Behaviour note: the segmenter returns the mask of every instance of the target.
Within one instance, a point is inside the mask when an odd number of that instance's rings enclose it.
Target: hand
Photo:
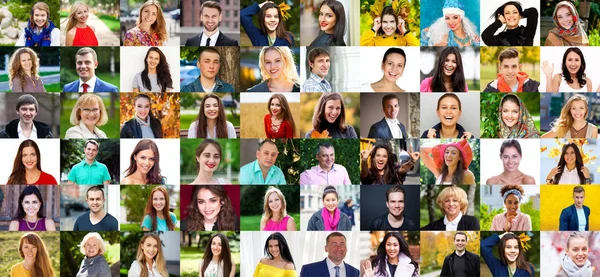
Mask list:
[[[480,41],[480,37],[479,36],[475,36],[473,39],[473,41],[477,42],[478,44]]]
[[[503,25],[504,23],[505,25],[506,21],[503,15],[499,14],[498,16],[498,20],[500,20]]]
[[[271,1],[266,1],[264,2],[260,4],[259,3],[259,8],[263,8],[261,7],[267,3],[275,3]]]
[[[363,266],[364,276],[367,277],[373,277],[374,275],[373,269],[372,268],[371,263],[368,259]]]
[[[512,225],[512,221],[516,216],[516,214],[507,214],[507,220],[505,225],[505,229],[504,230],[508,232],[511,229]]]
[[[553,62],[551,67],[547,61],[543,61],[542,66],[542,70],[547,78],[546,82],[551,82],[552,75],[554,71],[554,64]]]
[[[429,32],[429,27],[425,28],[424,28],[422,32],[425,33]]]
[[[472,138],[472,136],[471,132],[464,132],[462,137],[460,138],[464,139],[468,139]]]
[[[361,157],[362,161],[366,162],[367,161],[369,156],[370,156],[373,149],[374,148],[372,144],[370,142],[368,146],[368,147],[360,152]]]
[[[583,166],[581,169],[583,173],[585,178],[590,178],[590,176],[589,169],[587,167]]]
[[[373,26],[373,30],[374,30],[376,34],[377,32],[381,26],[381,17],[378,17],[374,19]]]
[[[436,138],[436,130],[432,128],[430,129],[429,130],[427,134],[427,138]]]
[[[420,153],[418,152],[411,152],[413,153],[409,153],[412,158],[414,162],[417,162],[418,161],[420,157]]]
[[[400,17],[398,17],[398,28],[403,36],[405,34],[407,30],[406,29],[405,21]]]

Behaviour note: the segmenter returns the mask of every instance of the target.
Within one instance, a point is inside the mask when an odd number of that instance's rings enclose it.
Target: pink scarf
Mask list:
[[[325,208],[323,208],[321,213],[324,223],[325,232],[326,231],[335,231],[337,230],[337,226],[339,222],[340,218],[340,213],[339,209],[336,208],[333,218],[334,219],[330,218],[330,214],[328,210]]]

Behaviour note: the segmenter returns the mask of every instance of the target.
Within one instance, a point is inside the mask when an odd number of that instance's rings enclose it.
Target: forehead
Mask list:
[[[456,234],[455,236],[455,240],[466,240],[467,238],[465,234]]]
[[[156,12],[158,11],[157,7],[154,5],[150,5],[146,6],[143,10],[143,11]]]
[[[446,147],[446,152],[449,151],[459,151],[459,149],[457,147],[453,146],[450,146]]]
[[[268,197],[268,199],[279,199],[279,197],[278,193],[277,193],[274,191],[270,193]]]
[[[329,243],[337,243],[344,242],[346,241],[344,237],[342,236],[330,236],[328,240]]]
[[[218,100],[216,98],[212,97],[208,98],[205,101],[205,105],[211,105],[218,104]]]
[[[568,53],[567,56],[568,59],[579,59],[580,57],[580,55],[574,51],[572,51]]]
[[[42,14],[46,14],[47,16],[47,12],[45,10],[35,9],[34,11],[34,15]]]
[[[219,153],[218,149],[212,144],[208,144],[204,149],[202,152],[203,153]]]
[[[271,49],[273,50],[269,50],[264,54],[265,60],[269,60],[281,58],[282,57],[278,50]]]
[[[157,244],[156,238],[155,240],[153,237],[152,237],[147,237],[144,242],[144,244],[158,245]]]
[[[76,55],[76,62],[83,61],[94,61],[94,59],[92,53],[87,53],[84,55]]]
[[[395,21],[396,19],[397,18],[393,15],[387,14],[382,17],[382,21]]]
[[[457,105],[459,104],[458,100],[453,97],[445,97],[440,100],[440,105]]]
[[[383,155],[387,155],[388,153],[386,149],[382,147],[380,149],[379,147],[376,151],[376,154]]]
[[[513,5],[506,5],[504,8],[505,13],[506,12],[509,11],[513,12],[511,11],[518,11],[517,7]]]
[[[33,109],[31,108],[35,109],[35,104],[23,104],[18,108],[21,109]]]
[[[160,54],[156,51],[149,51],[148,56],[151,57],[160,58]]]
[[[445,59],[448,60],[456,60],[456,55],[453,53],[448,53],[450,54],[446,55]]]
[[[78,6],[76,11],[78,12],[88,10],[88,6],[84,5],[80,5]]]
[[[330,58],[330,56],[328,54],[324,53],[321,54],[315,57],[315,60],[325,60]]]
[[[30,146],[26,146],[28,147],[24,147],[22,151],[22,152],[27,153],[34,152],[34,153],[36,152],[34,147]]]
[[[102,191],[99,191],[96,190],[92,191],[88,191],[87,194],[88,198],[102,198],[104,196]]]
[[[25,196],[24,195],[23,201],[26,201],[39,200],[37,196],[34,194],[30,194]]]
[[[85,244],[95,244],[99,243],[99,240],[95,237],[91,237],[89,238],[88,238]]]
[[[330,100],[326,101],[326,106],[330,106],[332,105],[337,106],[341,106],[341,100],[337,99],[333,99],[335,100]]]
[[[151,149],[146,149],[139,151],[138,155],[149,156],[154,156],[154,151]]]
[[[199,198],[203,199],[216,197],[210,190],[206,189],[200,189],[198,193],[198,198]]]
[[[213,236],[212,242],[215,243],[219,243],[220,245],[221,241],[221,238],[219,236],[215,236],[214,238]]]
[[[389,53],[386,58],[386,62],[390,62],[389,61],[396,63],[403,63],[405,62],[405,58],[401,54],[395,53]]]
[[[503,154],[517,154],[518,152],[518,150],[513,146],[507,146],[509,147],[505,147],[503,151]]]
[[[99,147],[95,144],[93,143],[86,143],[88,144],[84,147],[87,149],[93,149],[97,150],[98,148]]]
[[[200,55],[200,59],[204,59],[217,60],[220,58],[220,55],[217,53],[210,51],[203,51]]]
[[[270,8],[265,10],[265,15],[277,15],[278,13],[277,9],[275,8]]]
[[[584,196],[585,195],[585,191],[581,191],[583,192],[575,192],[574,191],[573,196],[578,197]]]
[[[319,149],[319,153],[324,155],[329,154],[335,153],[335,151],[334,147],[330,147],[320,146]]]
[[[155,198],[159,198],[160,197],[164,198],[165,196],[163,192],[159,190],[157,190],[153,193],[153,197]]]
[[[501,64],[504,65],[514,65],[519,64],[519,58],[517,57],[513,58],[506,58],[502,60]]]
[[[202,14],[211,15],[215,15],[219,14],[219,10],[215,8],[209,7],[204,7],[202,10]]]
[[[31,54],[28,52],[24,52],[19,55],[20,59],[29,59],[31,58]]]
[[[275,152],[277,151],[277,146],[271,143],[264,143],[259,149],[260,151],[264,151]]]
[[[272,239],[268,241],[268,245],[271,246],[279,245],[279,241],[275,239]]]
[[[519,105],[516,103],[512,101],[508,100],[509,101],[505,101],[502,105],[503,108],[508,108],[519,109]]]
[[[385,101],[385,105],[395,105],[399,103],[398,99],[394,98],[390,98],[392,99],[389,99]]]
[[[394,236],[390,236],[387,240],[386,243],[391,243],[395,244],[399,243],[398,239],[395,237]]]
[[[505,245],[508,246],[518,247],[518,242],[516,238],[511,238],[513,239],[509,239],[505,241]]]
[[[570,8],[564,5],[562,5],[559,9],[558,7],[557,14],[562,14],[560,15],[564,14],[569,13],[571,12]]]
[[[404,194],[401,192],[393,192],[389,194],[388,198],[390,201],[393,200],[403,200],[404,198]]]

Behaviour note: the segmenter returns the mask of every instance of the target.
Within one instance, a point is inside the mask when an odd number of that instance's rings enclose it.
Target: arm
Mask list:
[[[450,272],[449,257],[451,256],[447,256],[444,260],[441,273],[440,274],[441,277],[447,276],[451,276]]]
[[[21,81],[19,77],[15,77],[14,79],[13,77],[11,89],[14,92],[24,92],[24,88],[22,86]]]
[[[469,170],[467,170],[464,175],[463,178],[463,184],[470,185],[476,185],[475,177],[473,173]]]
[[[235,277],[236,270],[236,266],[235,262],[232,262],[232,266],[229,277]]]
[[[376,34],[371,28],[363,33],[360,38],[360,46],[376,46],[375,43],[375,38]]]
[[[60,30],[56,27],[52,30],[51,35],[51,45],[49,46],[60,46]]]
[[[23,30],[20,34],[19,38],[15,44],[15,46],[25,46],[25,30]],[[53,29],[56,30],[57,30],[57,28]],[[50,45],[53,46],[55,45]],[[53,32],[54,34],[54,31]]]
[[[240,11],[240,24],[241,24],[252,43],[254,45],[258,44],[256,40],[256,37],[263,35],[257,27],[253,25],[252,21],[252,17],[259,12],[260,8],[258,3],[253,3],[253,4],[245,8]]]
[[[567,209],[563,209],[561,212],[559,219],[559,231],[567,231],[570,229],[568,228],[570,216],[568,215],[567,214]]]
[[[19,225],[18,221],[14,220],[12,221],[11,221],[9,225],[9,229],[7,230],[12,231],[18,231],[19,227]]]
[[[289,122],[285,121],[284,122],[283,124],[285,128],[284,130],[285,132],[285,138],[290,138],[290,139],[294,137],[293,130],[290,125]]]
[[[501,44],[499,39],[495,36],[494,35],[499,28],[502,27],[503,23],[498,19],[494,19],[496,20],[484,30],[481,36],[482,40],[484,41],[487,46],[497,46]]]
[[[290,219],[289,217],[286,228],[287,231],[296,231],[297,229],[297,227],[294,219],[290,215]]]
[[[536,8],[530,7],[532,8],[528,8],[523,11],[523,15],[527,18],[527,25],[525,31],[525,35],[527,39],[525,45],[523,46],[533,46],[534,42],[533,42],[537,29],[539,14]]]
[[[481,254],[484,260],[491,272],[493,276],[500,276],[497,271],[497,269],[506,267],[492,254],[493,247],[500,241],[500,237],[496,234],[492,234],[491,236],[485,239],[481,240],[480,244],[480,248]]]
[[[263,118],[263,122],[265,135],[267,138],[270,138],[268,130],[271,128],[269,128],[270,124],[269,125],[270,118],[270,114],[266,114]]]
[[[587,91],[589,92],[593,92],[592,81],[590,78],[586,78]]]
[[[49,231],[56,231],[56,228],[53,220],[49,218],[46,218],[45,221],[46,230]]]
[[[431,155],[432,153],[432,147],[421,147],[420,156],[422,161],[427,168],[433,173],[436,178],[440,175],[440,171],[437,167]]]
[[[74,37],[76,32],[76,28],[72,28],[72,29],[67,31],[65,43],[65,46],[73,46]]]
[[[418,38],[416,38],[410,31],[404,35],[405,41],[406,39],[407,46],[420,46],[420,42]]]

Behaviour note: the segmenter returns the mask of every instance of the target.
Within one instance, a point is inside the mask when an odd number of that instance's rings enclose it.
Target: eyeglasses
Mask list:
[[[89,109],[91,108],[81,108],[82,111],[87,114],[92,113],[97,114],[99,113],[99,109],[97,108]]]

